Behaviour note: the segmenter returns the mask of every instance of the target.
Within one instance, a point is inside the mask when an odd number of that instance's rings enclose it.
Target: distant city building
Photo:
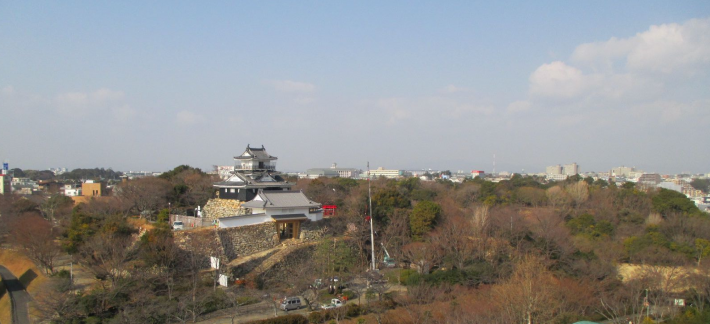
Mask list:
[[[80,196],[82,195],[82,188],[77,186],[73,184],[65,184],[64,187],[64,195],[69,197]]]
[[[39,186],[37,182],[30,179],[31,178],[26,178],[13,178],[11,183],[13,191],[22,195],[30,195],[39,190]]]
[[[303,174],[303,178],[314,179],[322,177],[333,178],[340,177],[339,173],[335,171],[328,168],[314,168],[306,170],[307,171]]]
[[[560,165],[556,165],[554,166],[550,166],[546,167],[546,172],[545,172],[548,176],[553,175],[561,175],[562,173],[562,166]]]
[[[635,173],[639,172],[633,167],[628,167],[622,166],[617,168],[613,168],[610,172],[610,176],[617,177],[632,177]]]
[[[682,185],[676,183],[670,182],[662,182],[657,186],[660,188],[677,191],[682,193]]]
[[[579,166],[575,163],[570,163],[572,164],[558,165],[550,166],[546,167],[546,178],[549,180],[556,180],[554,181],[564,180],[570,176],[578,175],[580,171]]]
[[[640,176],[636,182],[640,185],[647,188],[654,188],[656,187],[660,184],[662,180],[660,175],[656,173],[645,173]]]
[[[563,165],[562,171],[564,175],[571,176],[579,174],[579,166],[575,163],[571,163],[573,164],[567,164]]]
[[[103,196],[107,195],[106,186],[106,182],[96,182],[92,180],[88,180],[82,184],[81,191],[83,196],[89,196],[94,197]]]
[[[384,169],[383,167],[379,167],[378,169],[372,170],[369,171],[371,179],[372,178],[376,178],[383,177],[391,179],[395,179],[400,178],[404,176],[404,171],[402,170],[392,170]],[[361,178],[367,178],[367,174],[363,173],[362,175],[361,173]]]
[[[12,191],[12,175],[10,171],[9,172],[9,167],[8,163],[3,163],[3,167],[0,171],[0,194],[10,194]]]
[[[313,179],[320,177],[330,177],[353,178],[358,178],[362,172],[358,169],[352,168],[338,168],[337,163],[333,163],[330,168],[316,168],[308,169],[305,174],[300,177],[303,177]]]
[[[481,170],[472,170],[471,173],[472,178],[481,177],[483,177],[485,174],[485,172]]]

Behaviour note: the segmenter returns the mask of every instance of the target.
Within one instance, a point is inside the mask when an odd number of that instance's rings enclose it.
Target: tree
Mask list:
[[[585,202],[586,202],[589,197],[588,183],[584,181],[578,181],[578,182],[570,184],[565,187],[565,191],[567,192],[569,196],[574,202],[576,207]]]
[[[529,255],[522,258],[517,264],[511,277],[502,284],[493,288],[493,293],[495,297],[495,301],[506,316],[507,322],[512,323],[544,323],[551,322],[555,310],[560,302],[555,294],[553,289],[554,279],[551,274],[547,271],[539,260]]]
[[[444,258],[445,262],[455,268],[462,269],[471,261],[474,256],[475,248],[474,243],[471,238],[472,231],[471,224],[461,217],[449,217],[433,238],[442,247],[446,254]]]
[[[116,231],[105,230],[92,237],[79,250],[79,254],[81,259],[88,269],[99,279],[109,279],[114,286],[117,280],[128,275],[127,269],[133,241],[130,235],[126,235]]]
[[[372,206],[373,210],[372,215],[377,223],[385,223],[389,221],[389,215],[391,215],[396,208],[407,208],[411,207],[410,201],[404,197],[396,188],[392,187],[390,188],[386,188],[379,190],[372,195]]]
[[[443,255],[441,248],[438,244],[431,242],[414,242],[403,247],[403,253],[410,263],[416,265],[418,273],[423,274],[428,274],[434,266],[438,265],[442,259]]]
[[[710,179],[702,179],[696,178],[691,181],[690,185],[694,188],[702,191],[705,193],[710,193]]]
[[[431,201],[423,201],[416,204],[409,217],[410,230],[415,239],[420,240],[425,234],[429,232],[438,221],[441,216],[441,206]]]
[[[49,221],[53,222],[57,219],[65,220],[66,217],[70,215],[71,209],[74,203],[71,198],[60,194],[54,194],[49,197],[41,204],[40,204],[39,208],[42,213]]]
[[[121,184],[116,188],[116,195],[126,203],[130,210],[138,214],[142,214],[145,212],[152,212],[163,208],[168,202],[168,197],[171,190],[171,186],[169,182],[160,178],[149,177],[132,180]]]
[[[710,255],[710,241],[705,239],[700,238],[696,238],[695,241],[695,256],[697,260],[697,265],[700,266],[702,258],[702,257]]]
[[[548,201],[553,208],[560,207],[565,207],[569,201],[569,196],[560,186],[555,186],[547,189],[546,194]]]
[[[25,252],[28,257],[44,268],[47,274],[54,273],[54,263],[60,252],[59,248],[54,242],[56,235],[50,223],[38,215],[29,215],[16,218],[11,235],[12,241],[19,245]]]
[[[674,212],[687,213],[687,214],[700,212],[699,211],[698,207],[682,193],[675,191],[661,188],[658,192],[652,199],[652,204],[654,209],[666,217],[670,213]]]
[[[543,204],[547,201],[546,193],[544,189],[537,188],[531,187],[522,187],[516,189],[516,193],[515,195],[519,202],[523,204],[528,206],[537,207]]]

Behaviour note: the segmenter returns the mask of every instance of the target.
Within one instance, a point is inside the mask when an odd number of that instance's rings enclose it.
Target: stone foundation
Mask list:
[[[300,230],[300,235],[299,237],[301,241],[316,241],[321,239],[328,233],[330,229],[327,225],[327,222],[324,220],[316,222],[306,221],[301,223]]]
[[[261,224],[231,228],[220,228],[217,232],[226,256],[231,260],[239,257],[248,255],[270,249],[280,244],[276,229],[276,225],[270,222]]]
[[[244,213],[244,211],[241,207],[242,202],[236,200],[228,199],[222,199],[217,198],[213,199],[210,199],[206,204],[203,209],[203,217],[207,219],[212,220],[225,217],[240,215]]]

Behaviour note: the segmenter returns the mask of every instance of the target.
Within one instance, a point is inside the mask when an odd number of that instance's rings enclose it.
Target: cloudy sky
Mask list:
[[[209,170],[212,165],[226,165],[249,144],[264,147],[279,158],[278,168],[289,172],[331,165],[365,168],[368,159],[373,167],[412,169],[491,170],[495,153],[498,171],[543,171],[546,165],[577,162],[583,171],[601,171],[623,165],[660,173],[710,173],[710,1],[529,1],[497,3],[490,1],[354,1],[280,1],[226,2],[120,1],[110,3],[91,1],[0,1],[0,158],[22,169],[110,167],[116,170],[166,170],[183,163]]]

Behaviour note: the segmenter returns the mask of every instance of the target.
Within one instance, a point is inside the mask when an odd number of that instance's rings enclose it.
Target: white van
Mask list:
[[[285,311],[296,310],[294,309],[299,309],[306,306],[306,303],[304,298],[300,296],[295,296],[297,297],[287,297],[283,299],[280,305],[280,309]]]
[[[176,230],[182,230],[184,229],[184,225],[182,221],[174,221],[173,224],[173,229]]]

